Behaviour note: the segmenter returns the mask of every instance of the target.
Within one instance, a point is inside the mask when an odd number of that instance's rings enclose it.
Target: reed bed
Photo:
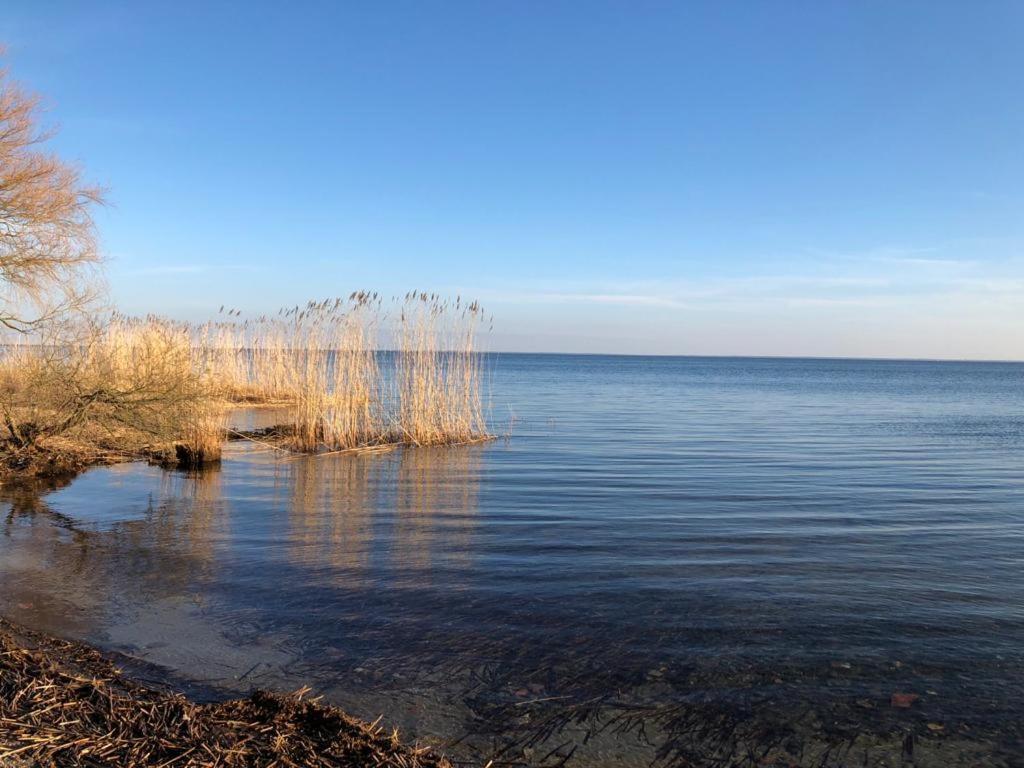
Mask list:
[[[15,469],[39,465],[45,469],[58,446],[69,471],[82,464],[140,455],[174,454],[176,449],[191,457],[185,464],[199,465],[219,459],[226,403],[221,399],[202,363],[203,350],[194,344],[191,326],[153,317],[137,319],[114,314],[100,320],[90,319],[60,330],[60,334],[23,337],[5,347],[0,363],[0,404],[5,432],[0,440],[2,468]]]
[[[398,432],[393,439],[419,445],[438,445],[473,442],[489,435],[481,397],[481,357],[475,350],[476,331],[483,318],[483,311],[477,301],[463,305],[460,297],[453,303],[437,296],[413,292],[406,296],[401,310],[397,343],[396,375],[398,412],[396,422]]]
[[[279,434],[281,447],[301,453],[377,450],[396,445],[453,445],[490,439],[482,396],[483,358],[475,346],[486,316],[479,304],[416,291],[386,303],[377,293],[357,292],[346,298],[323,300],[245,321],[237,310],[223,308],[217,320],[203,324],[181,323],[158,317],[131,318],[116,314],[84,324],[58,338],[22,339],[6,347],[0,362],[0,403],[9,435],[5,447],[21,450],[44,439],[86,431],[101,432],[100,442],[111,449],[162,451],[175,455],[179,464],[193,468],[219,460],[231,405],[284,404],[290,417]]]
[[[158,440],[171,440],[179,465],[197,467],[220,461],[226,425],[228,401],[217,379],[219,367],[214,364],[222,349],[208,343],[207,328],[200,328],[154,316],[138,319],[114,315],[91,340],[84,355],[83,370],[99,384],[122,396],[127,393],[137,393],[142,396],[129,401],[129,407],[121,420],[153,435]]]
[[[216,351],[209,356],[213,379],[220,384],[223,396],[242,403],[288,404],[292,413],[288,444],[294,451],[307,452],[367,449],[384,445],[452,445],[490,439],[482,396],[483,356],[476,350],[478,333],[486,319],[480,303],[445,299],[435,294],[413,292],[387,303],[376,293],[355,292],[346,299],[337,298],[286,309],[271,317],[263,316],[250,321],[230,320],[239,316],[236,310],[227,310],[229,320],[203,332],[204,338],[216,339]]]

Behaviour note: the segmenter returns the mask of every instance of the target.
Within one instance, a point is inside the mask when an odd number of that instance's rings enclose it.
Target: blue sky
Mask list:
[[[67,3],[7,0],[0,26],[12,75],[47,98],[57,151],[81,163],[89,178],[109,187],[111,205],[99,215],[113,298],[123,310],[202,319],[224,302],[252,313],[366,287],[389,294],[415,288],[477,296],[496,317],[491,347],[506,350],[1024,359],[1024,4],[1017,2],[699,2]]]

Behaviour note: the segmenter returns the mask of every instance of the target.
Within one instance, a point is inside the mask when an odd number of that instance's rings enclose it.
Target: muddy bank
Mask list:
[[[195,455],[182,442],[147,443],[115,434],[90,434],[58,437],[24,443],[13,439],[8,435],[0,435],[0,484],[9,487],[40,488],[53,483],[64,484],[90,468],[139,461],[169,469],[191,469],[219,463],[219,455],[209,462]],[[238,407],[233,415],[240,423],[224,430],[222,442],[246,440],[277,449],[290,435],[291,427],[286,424],[278,424],[280,406],[269,407],[262,411],[248,405]]]
[[[113,463],[110,458],[72,447],[65,447],[53,449],[23,449],[0,445],[0,484],[9,485],[31,484],[41,480],[57,480],[71,478],[92,466],[108,464]]]
[[[167,469],[198,470],[219,466],[221,459],[220,447],[195,448],[181,442],[131,447],[67,440],[21,446],[0,439],[0,485],[34,487],[52,482],[66,482],[91,468],[136,461],[144,462]],[[286,423],[245,429],[228,428],[224,431],[220,443],[247,441],[262,448],[294,457],[304,452],[291,449],[290,442],[295,429]],[[315,455],[373,454],[416,445],[413,441],[400,440],[390,442],[374,443],[338,450],[311,452]],[[496,437],[488,435],[452,445],[461,446],[493,441]]]
[[[220,461],[219,453],[207,456],[201,451],[196,451],[181,443],[131,448],[100,447],[68,441],[60,444],[19,447],[0,442],[0,484],[10,487],[43,487],[51,483],[65,484],[89,469],[136,461],[144,462],[167,469],[199,469],[217,465]]]
[[[86,646],[41,634],[0,619],[0,765],[85,766],[107,765],[204,767],[211,766],[296,766],[410,768],[452,768],[447,759],[424,748],[403,744],[396,733],[356,720],[340,710],[306,697],[302,691],[286,696],[257,691],[246,698],[201,705],[175,692],[148,687],[128,678],[107,657]]]

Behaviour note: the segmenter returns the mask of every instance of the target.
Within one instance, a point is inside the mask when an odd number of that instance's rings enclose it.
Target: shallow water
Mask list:
[[[544,764],[633,765],[691,760],[700,765],[1020,765],[1024,751],[1024,365],[1002,364],[504,355],[492,362],[491,400],[499,428],[512,418],[511,437],[485,446],[403,450],[380,456],[289,458],[250,444],[232,443],[220,470],[190,476],[136,464],[94,470],[42,497],[6,495],[0,532],[0,614],[145,660],[195,683],[235,692],[257,686],[291,690],[307,683],[359,716],[384,719],[461,757]],[[893,693],[917,695],[907,708],[893,706]],[[246,416],[272,422],[273,412]]]

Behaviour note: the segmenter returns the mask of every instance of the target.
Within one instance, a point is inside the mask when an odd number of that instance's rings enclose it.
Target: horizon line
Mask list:
[[[993,358],[952,358],[860,356],[827,355],[719,354],[651,353],[609,352],[567,352],[504,350],[478,350],[485,354],[538,355],[561,356],[610,357],[647,357],[670,358],[711,359],[794,360],[847,361],[856,362],[959,363],[995,364],[1024,365],[1024,358],[1005,359]]]

